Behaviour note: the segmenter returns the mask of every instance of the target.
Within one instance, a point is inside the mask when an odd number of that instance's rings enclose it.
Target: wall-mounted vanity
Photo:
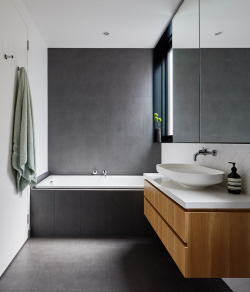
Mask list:
[[[198,143],[250,143],[250,61],[249,14],[250,2],[246,0],[185,0],[175,16],[172,23],[173,67],[173,142]]]
[[[250,277],[250,205],[250,196],[243,195],[237,196],[227,194],[225,189],[221,186],[215,186],[202,190],[193,190],[185,188],[171,181],[166,177],[159,174],[145,174],[144,197],[144,213],[148,220],[182,273],[187,278],[222,278],[232,277],[239,278]]]

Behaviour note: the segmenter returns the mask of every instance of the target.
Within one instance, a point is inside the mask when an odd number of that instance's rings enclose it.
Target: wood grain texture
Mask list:
[[[189,267],[190,277],[229,277],[230,273],[230,224],[229,226],[230,218],[230,213],[205,213],[189,213],[189,254],[190,258]]]
[[[164,220],[144,197],[144,213],[148,220],[159,237],[171,256],[182,273],[186,278],[188,275],[188,249],[180,240],[174,233]]]
[[[246,277],[246,278],[250,277],[250,212],[243,212],[239,213],[230,213],[230,276],[233,277]]]
[[[145,213],[146,216],[181,271],[185,277],[194,278],[220,278],[233,277],[237,278],[244,277],[250,277],[250,211],[242,209],[202,210],[189,211],[182,208],[151,184],[145,181],[144,201]]]
[[[147,199],[152,205],[160,214],[164,219],[173,229],[183,241],[183,242],[188,243],[188,234],[187,230],[188,220],[187,212],[176,203],[156,188],[147,181],[145,179],[144,186],[144,195]]]

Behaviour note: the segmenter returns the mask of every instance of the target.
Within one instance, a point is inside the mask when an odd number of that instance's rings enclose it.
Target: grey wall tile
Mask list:
[[[153,137],[152,120],[153,109],[152,94],[152,49],[49,49],[48,57],[49,94],[49,171],[53,174],[88,174],[94,167],[101,170],[107,169],[110,174],[142,174],[142,169],[152,169],[156,163],[155,157],[161,156],[159,147],[152,147],[153,139],[145,139],[145,137]],[[125,136],[135,136],[145,143],[143,152],[136,139],[125,141]],[[160,153],[152,155],[153,151],[158,151]],[[152,150],[147,152],[145,148],[149,148]],[[128,143],[131,151],[128,151]]]
[[[30,206],[31,222],[31,237],[48,237],[55,236],[55,230],[54,228],[55,224],[54,220],[55,216],[55,192],[46,190],[31,190]]]
[[[87,174],[92,174],[93,170],[97,170],[98,174],[102,174],[102,172],[105,168],[105,136],[104,136],[88,135],[90,136],[86,136],[85,144],[85,148],[87,155],[86,155],[84,163],[85,163],[84,167],[86,171]]]
[[[124,152],[124,136],[122,136],[122,138],[119,134],[118,136],[105,136],[105,151],[104,162],[105,168],[108,172],[110,174],[124,174],[125,169],[124,168],[125,155]]]
[[[80,223],[81,195],[81,191],[55,191],[55,235],[58,237],[80,237]]]
[[[145,158],[144,151],[144,142],[143,135],[132,135],[134,136],[129,135],[125,135],[124,140],[124,154],[126,158],[124,162],[124,166],[126,173],[123,174],[129,174],[131,173],[140,175],[139,174],[143,173],[144,165],[144,156]]]
[[[250,143],[249,134],[250,114],[249,116],[250,100],[249,96],[250,88],[250,75],[249,71],[250,61],[250,49],[227,49],[201,49],[201,142],[215,142],[228,143],[232,142],[237,143]]]
[[[50,165],[51,173],[64,174],[84,174],[82,165],[85,159],[85,136],[51,136],[49,142],[49,161]]]
[[[173,52],[173,95],[174,93],[173,108],[174,113],[173,120],[173,136],[174,142],[199,142],[199,49],[174,49]]]

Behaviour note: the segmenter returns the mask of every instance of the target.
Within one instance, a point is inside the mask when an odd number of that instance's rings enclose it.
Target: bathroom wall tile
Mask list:
[[[124,151],[124,136],[120,137],[121,136],[105,136],[105,153],[104,160],[105,168],[108,172],[108,174],[123,174],[124,172],[124,162],[125,158]]]
[[[142,140],[146,144],[142,150],[139,142],[134,139],[133,143],[125,142],[124,136],[137,136],[137,139],[143,139],[141,135],[152,136],[152,50],[148,49],[49,49],[49,156],[49,169],[52,174],[89,174],[93,167],[103,170],[104,167],[111,174],[142,174],[143,169],[152,169],[155,164],[155,158],[160,155],[159,147],[152,146],[153,139]],[[148,147],[151,151],[145,151]],[[158,150],[158,154],[152,153]],[[91,141],[95,141],[94,146]]]
[[[55,224],[54,220],[55,216],[55,195],[54,191],[32,190],[31,189],[30,209],[31,219],[30,217],[31,225],[31,237],[48,237],[55,236]]]
[[[106,96],[105,99],[105,108],[104,106],[105,114],[105,126],[104,124],[105,129],[104,132],[106,136],[112,135],[119,136],[123,136],[124,134],[124,121],[125,117],[124,112],[124,99],[119,98],[116,96],[117,97]]]
[[[49,160],[51,167],[51,173],[64,174],[82,174],[84,171],[83,165],[85,157],[85,137],[77,136],[50,136],[49,139]]]
[[[80,224],[81,192],[79,191],[55,191],[55,236],[60,237],[80,237]]]
[[[195,142],[199,141],[199,103],[199,49],[173,49],[173,66],[175,69],[173,73],[173,89],[175,93],[175,97],[173,106],[175,115],[174,114],[173,131],[174,135],[173,137],[175,142],[180,142],[184,141],[189,142]]]
[[[124,140],[124,154],[126,158],[124,162],[124,174],[137,175],[139,175],[143,173],[145,162],[144,157],[145,159],[144,150],[144,144],[143,137],[142,135],[134,136],[129,135],[125,135]],[[133,147],[130,146],[133,145]]]
[[[143,173],[152,173],[156,172],[156,164],[159,164],[161,161],[161,143],[151,143],[148,141],[152,141],[153,140],[153,136],[149,135],[151,136],[144,136],[143,138],[144,144],[143,149],[144,153],[144,157],[145,165],[144,163]]]
[[[249,80],[250,74],[248,69],[250,64],[250,54],[249,50],[243,49],[225,49],[201,49],[201,61],[202,59],[201,74],[202,81],[201,88],[201,114],[202,118],[201,123],[201,141],[205,143],[213,141],[224,143],[232,141],[250,143],[248,138],[250,118],[248,111],[250,104],[249,97],[244,93],[249,92],[250,88]],[[238,131],[232,131],[235,127],[236,123]],[[234,114],[232,120],[232,115],[235,111],[238,114]],[[225,103],[225,96],[227,100]]]
[[[106,169],[105,162],[105,136],[88,135],[87,137],[86,135],[85,146],[85,151],[86,155],[84,161],[84,173],[87,174],[92,174],[94,169],[98,171],[98,175],[102,174],[103,170]]]
[[[134,98],[129,99],[129,102],[125,103],[124,107],[123,109],[125,118],[124,119],[124,134],[128,136],[129,135],[141,136],[143,133],[143,129],[144,113],[143,108],[144,110],[144,102],[141,96],[138,98],[136,97]],[[152,128],[152,123],[151,126]]]
[[[148,94],[143,96],[143,102],[144,100],[143,107],[143,134],[148,136],[153,135],[153,126],[152,128],[153,122],[153,105],[152,94]]]

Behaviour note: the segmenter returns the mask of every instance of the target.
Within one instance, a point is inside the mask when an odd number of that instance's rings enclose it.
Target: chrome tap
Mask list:
[[[97,173],[97,170],[93,170],[93,175],[97,175],[98,171]]]
[[[108,170],[103,170],[103,174],[105,177],[106,179],[107,171]]]
[[[197,161],[197,157],[198,155],[202,155],[206,156],[208,154],[212,154],[210,155],[216,156],[217,152],[216,150],[208,151],[203,147],[203,149],[198,151],[198,152],[194,154],[193,159],[195,161]]]

